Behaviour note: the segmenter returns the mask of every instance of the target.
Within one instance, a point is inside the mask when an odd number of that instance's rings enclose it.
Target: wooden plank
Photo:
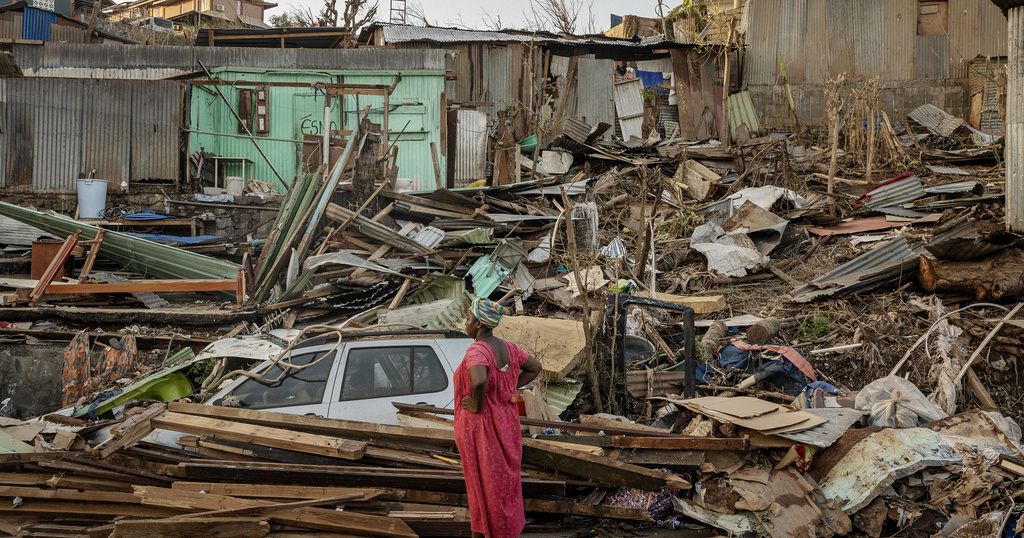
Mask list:
[[[56,283],[50,284],[45,293],[47,295],[66,295],[112,293],[131,293],[150,292],[154,293],[167,292],[199,292],[236,291],[237,285],[237,279],[219,279],[185,280],[169,279],[167,280],[142,280],[108,283]]]
[[[719,438],[697,437],[654,437],[632,436],[613,436],[611,442],[612,446],[618,448],[660,449],[673,450],[718,450],[741,451],[751,450],[749,438]]]
[[[624,486],[654,491],[668,487],[672,488],[687,489],[691,487],[690,483],[671,474],[624,463],[602,456],[591,456],[572,450],[568,450],[548,445],[533,439],[523,439],[523,461],[546,468],[589,479],[610,486]]]
[[[111,538],[175,538],[183,536],[202,536],[212,538],[242,538],[266,536],[271,531],[267,519],[259,518],[225,517],[204,517],[185,520],[175,519],[161,519],[119,520],[115,522]]]
[[[178,477],[192,481],[209,481],[292,485],[299,484],[310,486],[385,488],[394,487],[413,487],[417,489],[461,493],[465,493],[465,482],[461,471],[449,472],[434,470],[418,473],[408,469],[398,469],[385,473],[383,468],[349,468],[334,466],[283,464],[259,462],[197,462],[178,464],[167,471]],[[566,495],[566,482],[562,481],[523,478],[523,491],[531,495]]]
[[[124,516],[129,517],[166,517],[176,515],[178,511],[166,508],[135,505],[120,503],[108,503],[84,501],[54,501],[35,499],[23,499],[22,503],[15,507],[10,500],[4,499],[0,504],[0,513],[29,514],[37,514],[64,517],[74,516],[78,518],[108,520],[112,517]]]
[[[310,507],[299,507],[272,512],[271,519],[284,524],[297,526],[309,529],[349,533],[364,536],[397,537],[416,537],[406,524],[399,519]],[[146,506],[159,506],[194,511],[207,511],[268,506],[275,503],[207,493],[200,493],[164,488],[136,487],[136,494]]]
[[[142,411],[129,417],[121,424],[111,429],[111,437],[89,450],[100,458],[105,458],[117,450],[136,443],[148,435],[154,429],[151,422],[153,417],[165,411],[166,405],[162,403],[154,403]]]
[[[295,431],[240,423],[224,420],[178,413],[167,411],[151,420],[154,427],[185,433],[201,435],[213,435],[226,439],[240,441],[262,446],[352,460],[360,459],[366,451],[366,443],[359,441]]]
[[[520,417],[520,424],[530,426],[537,426],[559,430],[598,433],[603,432],[610,435],[640,435],[672,437],[677,435],[667,430],[663,430],[640,425],[629,424],[608,420],[599,424],[577,423],[550,421]],[[423,412],[442,415],[454,415],[454,410],[425,405],[417,405],[392,402],[392,405],[401,411]],[[420,428],[420,430],[445,432],[445,430],[430,428]],[[580,421],[589,416],[583,414]],[[449,429],[448,434],[454,436]]]
[[[682,296],[664,293],[656,293],[654,299],[688,307],[694,310],[694,314],[707,314],[721,311],[727,308],[727,304],[724,295],[698,296]]]
[[[314,433],[360,439],[378,440],[382,439],[408,442],[433,446],[454,446],[454,432],[427,428],[410,428],[397,426],[288,414],[181,402],[171,402],[168,406],[169,411],[191,415],[218,418],[251,424],[294,429]]]
[[[270,485],[251,483],[227,483],[179,481],[172,484],[171,489],[247,498],[286,499],[316,499],[344,495],[357,494],[361,495],[363,501],[371,501],[384,495],[388,490],[380,488],[321,487],[317,486],[281,485]]]
[[[82,280],[88,277],[96,260],[104,239],[106,230],[101,228],[97,232],[95,238],[91,242],[92,244],[82,268],[79,273],[79,279]]]
[[[81,230],[76,230],[74,234],[70,235],[64,242],[31,292],[29,296],[29,305],[34,306],[44,295],[76,245],[81,234]]]

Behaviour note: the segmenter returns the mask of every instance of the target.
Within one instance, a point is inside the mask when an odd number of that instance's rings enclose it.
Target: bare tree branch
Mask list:
[[[525,14],[528,23],[536,29],[541,30],[551,30],[565,34],[576,34],[579,26],[581,16],[585,10],[589,19],[588,26],[592,28],[596,25],[593,21],[593,0],[531,0],[529,14]]]

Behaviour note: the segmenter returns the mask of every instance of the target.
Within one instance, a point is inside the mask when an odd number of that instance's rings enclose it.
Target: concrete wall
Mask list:
[[[0,400],[11,398],[15,415],[20,418],[28,418],[59,409],[61,400],[63,368],[63,345],[0,345]]]
[[[922,104],[932,104],[957,117],[968,118],[970,111],[969,93],[966,80],[928,81],[913,81],[880,88],[880,109],[888,114],[891,120],[903,121],[908,113]],[[784,85],[756,85],[747,87],[762,129],[783,129],[793,127]],[[824,127],[824,90],[821,84],[799,84],[791,86],[800,126]]]

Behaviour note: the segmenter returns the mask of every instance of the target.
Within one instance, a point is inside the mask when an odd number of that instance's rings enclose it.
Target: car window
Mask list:
[[[444,391],[448,386],[448,376],[433,349],[428,346],[396,346],[391,347],[356,348],[349,351],[340,396],[340,401],[366,399]]]
[[[269,383],[256,379],[249,378],[230,393],[231,402],[244,408],[257,409],[317,404],[322,403],[333,361],[328,357],[321,359],[327,352],[296,355],[285,361],[297,365],[311,365],[300,370],[289,368],[287,373],[278,383]],[[282,374],[282,368],[275,364],[261,374],[267,381],[277,380]]]

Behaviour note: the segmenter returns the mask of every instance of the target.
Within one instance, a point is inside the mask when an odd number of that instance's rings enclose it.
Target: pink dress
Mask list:
[[[525,525],[521,478],[522,443],[518,407],[513,399],[521,366],[528,360],[528,353],[516,345],[505,341],[510,361],[504,372],[498,369],[496,356],[485,342],[477,342],[471,345],[455,373],[455,438],[462,463],[467,490],[472,532],[482,533],[488,538],[514,538],[520,535]],[[478,365],[487,367],[487,391],[481,412],[476,414],[461,408],[462,399],[471,394],[469,367]]]

